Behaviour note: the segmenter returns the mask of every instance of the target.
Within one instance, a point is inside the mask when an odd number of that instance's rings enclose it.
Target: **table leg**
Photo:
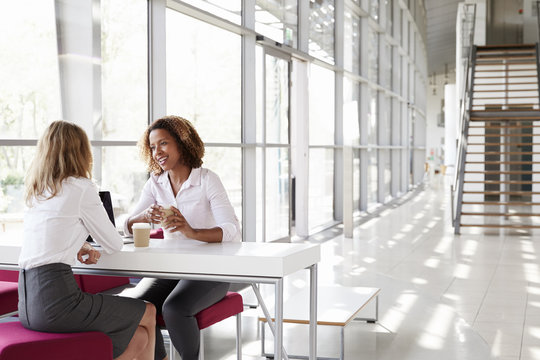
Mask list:
[[[276,329],[276,321],[273,320],[260,293],[259,289],[254,282],[251,285],[254,292],[257,298],[265,317],[266,317],[268,325],[274,337],[275,344],[277,341]],[[285,350],[282,345],[282,357],[286,360],[290,360]],[[263,325],[263,340],[264,338],[264,323]],[[264,349],[264,344],[263,347],[263,355],[265,354]]]
[[[279,279],[275,284],[275,325],[274,348],[275,360],[282,360],[283,336],[283,280]]]
[[[313,264],[310,268],[310,317],[309,340],[309,360],[317,360],[316,352],[317,354],[317,281],[317,264]]]

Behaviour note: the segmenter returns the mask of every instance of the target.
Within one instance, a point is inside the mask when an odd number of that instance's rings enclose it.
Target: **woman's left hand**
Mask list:
[[[97,264],[98,261],[101,255],[101,253],[90,245],[86,243],[81,248],[78,253],[77,256],[78,261],[84,264],[90,265],[91,264]]]
[[[179,231],[187,237],[192,239],[192,234],[194,233],[194,229],[190,225],[178,209],[171,205],[171,209],[174,214],[169,216],[164,220],[166,224],[164,228],[171,232],[175,232]]]

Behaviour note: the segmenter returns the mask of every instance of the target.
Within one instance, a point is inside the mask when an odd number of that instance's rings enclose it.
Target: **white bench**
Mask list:
[[[378,321],[378,297],[380,292],[380,288],[358,287],[347,287],[335,285],[331,286],[318,286],[317,313],[317,325],[336,326],[341,327],[340,332],[340,355],[339,359],[344,360],[344,329],[352,320],[360,320],[372,323]],[[309,308],[304,304],[308,303],[309,295],[308,288],[297,293],[285,300],[283,308],[283,323],[309,324]],[[359,318],[355,316],[373,300],[375,300],[375,316],[372,318]],[[258,318],[262,325],[261,329],[262,355],[268,357],[273,357],[273,354],[265,352],[265,324],[267,320],[263,315]],[[308,358],[307,356],[291,355],[289,353],[289,358],[297,358],[301,359]]]

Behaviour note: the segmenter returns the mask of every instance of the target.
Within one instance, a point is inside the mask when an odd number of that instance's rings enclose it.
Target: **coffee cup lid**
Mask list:
[[[150,229],[150,224],[148,223],[134,223],[132,227],[132,229]]]

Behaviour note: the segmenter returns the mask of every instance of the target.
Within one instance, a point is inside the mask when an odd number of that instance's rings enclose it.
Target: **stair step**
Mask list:
[[[464,183],[468,183],[473,184],[473,183],[480,184],[540,184],[540,181],[531,181],[511,180],[505,180],[507,181],[499,180],[488,180],[478,181],[464,180]]]
[[[479,171],[481,170],[475,171],[467,171],[467,170],[463,172],[466,174],[475,174],[496,175],[504,175],[502,174],[509,175],[529,175],[540,174],[540,172],[536,171],[501,171],[489,170]]]
[[[482,152],[470,151],[472,152],[467,152],[466,155],[470,155],[468,154],[475,155],[533,155],[540,154],[540,152],[534,152],[526,151],[522,152],[510,151],[506,152],[490,151],[486,151]]]
[[[498,206],[502,206],[506,205],[510,206],[514,205],[525,206],[540,206],[540,202],[494,202],[486,201],[482,202],[472,201],[463,201],[462,204],[465,205],[477,205]]]
[[[504,145],[517,146],[527,146],[540,145],[540,143],[487,143],[483,142],[485,143],[469,143],[466,145],[477,146],[500,146]]]
[[[465,164],[513,164],[518,165],[531,164],[529,165],[536,164],[540,164],[540,161],[466,161]]]
[[[483,100],[505,100],[520,99],[518,100],[525,99],[536,99],[538,98],[537,94],[536,96],[518,96],[510,97],[506,96],[492,97],[473,97],[472,101],[477,102]],[[473,106],[487,105],[491,105],[489,103],[486,103],[482,104],[474,104]]]
[[[504,66],[506,67],[511,66],[532,65],[536,65],[536,62],[532,61],[512,62],[498,62],[494,63],[482,62],[483,61],[478,62],[478,58],[476,64],[475,62],[475,67],[474,71],[479,71],[478,68],[479,66],[483,67],[490,66],[500,66],[500,67]],[[514,69],[508,68],[501,70],[504,71],[511,71]]]
[[[461,215],[464,216],[495,216],[514,217],[540,217],[540,213],[500,213],[480,212],[462,212]]]
[[[521,196],[536,195],[540,195],[540,192],[526,191],[497,191],[490,190],[486,191],[463,191],[463,194],[482,194],[490,196],[502,195]]]
[[[471,122],[472,121],[533,121],[540,120],[540,116],[529,116],[523,117],[519,116],[505,117],[488,117],[474,116],[474,115],[470,117]]]
[[[474,85],[474,86],[478,86],[493,85],[501,86],[508,85],[506,86],[515,85],[538,85],[538,82],[532,81],[531,82],[527,81],[528,82],[517,82],[511,83],[513,82],[494,83],[479,83],[475,82]]]
[[[500,79],[519,78],[531,78],[535,77],[536,79],[536,75],[502,75],[500,76],[474,76],[474,79]]]
[[[531,43],[532,44],[505,44],[485,45],[477,46],[476,52],[481,52],[504,51],[512,52],[513,51],[517,51],[527,49],[534,50],[536,49],[536,45]]]
[[[472,137],[486,137],[490,138],[497,137],[527,137],[540,136],[540,134],[500,134],[502,133],[496,134],[489,133],[487,134],[470,134],[467,136]]]
[[[501,151],[486,151],[482,152],[478,151],[470,151],[472,152],[467,152],[466,155],[470,155],[468,154],[475,155],[533,155],[540,154],[540,152],[536,152],[526,151],[522,152],[516,151],[505,151],[507,152]]]
[[[525,92],[538,91],[538,89],[505,89],[499,90],[488,89],[484,90],[474,90],[473,93],[478,93],[497,92]]]
[[[540,225],[534,225],[514,224],[460,224],[461,227],[475,227],[496,228],[506,228],[521,229],[540,228]]]
[[[487,129],[485,128],[492,129],[509,129],[513,128],[517,129],[530,128],[540,128],[540,125],[493,125],[489,123],[485,125],[479,125],[473,124],[475,125],[469,125],[469,128],[480,128]]]
[[[498,55],[492,54],[480,54],[476,57],[476,61],[500,61],[509,60],[525,60],[536,59],[536,57],[532,52],[528,52],[526,53],[519,53],[509,54],[505,56]]]
[[[512,104],[512,109],[495,109],[491,108],[487,110],[471,110],[471,118],[482,118],[498,116],[498,120],[525,120],[526,117],[530,120],[540,120],[537,116],[539,110],[532,107],[539,104],[519,104],[521,106],[517,106],[518,104]],[[532,113],[535,115],[520,116],[520,115],[526,113]],[[507,119],[500,119],[504,117]],[[531,119],[534,117],[536,119]]]
[[[503,69],[499,70],[495,69],[474,69],[475,73],[488,73],[507,72],[519,72],[532,71],[536,72],[537,70],[536,66],[535,68],[515,69]]]

